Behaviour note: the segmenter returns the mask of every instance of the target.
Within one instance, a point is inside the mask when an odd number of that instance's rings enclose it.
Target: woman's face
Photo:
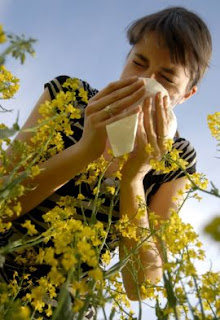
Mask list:
[[[156,33],[150,33],[143,39],[132,48],[121,75],[121,79],[136,75],[139,77],[153,78],[163,85],[169,93],[172,108],[177,104],[182,103],[190,97],[197,91],[197,87],[195,86],[189,90],[186,89],[190,79],[190,75],[187,69],[183,66],[179,64],[177,65],[172,63],[170,57],[169,50],[166,46],[159,42]]]

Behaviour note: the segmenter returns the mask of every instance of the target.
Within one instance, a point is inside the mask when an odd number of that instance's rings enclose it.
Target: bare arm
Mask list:
[[[134,260],[139,259],[140,262],[133,265],[129,263],[123,268],[122,273],[123,281],[128,298],[135,301],[139,299],[137,289],[137,284],[131,273],[133,267],[137,272],[137,281],[139,284],[148,279],[154,282],[157,278],[161,279],[162,275],[162,259],[159,248],[156,243],[149,240],[145,243],[150,244],[150,248],[143,246],[138,250]],[[152,211],[163,219],[168,219],[170,215],[170,208],[176,209],[175,205],[172,201],[172,197],[177,197],[177,191],[184,188],[187,179],[184,177],[163,184],[152,198],[149,207],[150,212]],[[122,179],[120,194],[120,216],[127,214],[129,218],[133,218],[138,209],[137,195],[142,197],[143,200],[145,196],[142,179],[132,180]],[[125,238],[121,238],[119,247],[120,253],[120,258],[124,258],[125,254],[124,247],[129,253],[137,244],[136,240]],[[141,219],[132,219],[132,221],[137,227],[147,228],[149,227],[148,214],[147,209],[145,216]],[[141,264],[142,268],[139,268]]]
[[[143,81],[136,77],[125,79],[111,83],[90,100],[85,110],[85,118],[83,134],[79,142],[52,157],[40,165],[42,172],[31,181],[36,186],[35,190],[30,191],[18,199],[22,206],[22,210],[21,214],[24,214],[35,207],[59,188],[80,172],[85,166],[99,157],[104,151],[107,137],[106,132],[106,125],[124,117],[138,112],[140,108],[135,104],[145,97],[146,92]],[[40,98],[30,116],[24,125],[23,129],[31,127],[36,125],[37,121],[40,117],[38,110],[40,105],[47,100],[51,100],[47,88]],[[15,139],[28,142],[32,134],[20,131]],[[110,118],[108,113],[105,112],[105,107],[111,103],[114,115]],[[132,109],[125,110],[126,107],[134,105]],[[26,184],[30,181],[28,177],[23,183]],[[11,150],[7,149],[8,155],[10,155]],[[12,217],[11,220],[15,219],[17,217]]]
[[[35,189],[26,193],[21,197],[19,198],[22,208],[21,216],[35,207],[73,177],[79,173],[89,162],[94,161],[90,153],[82,147],[79,142],[74,145],[62,151],[39,165],[41,170],[40,174],[33,179],[28,178],[23,181],[23,185],[29,185],[29,183],[37,187]],[[46,89],[38,101],[35,107],[24,125],[22,129],[29,128],[36,125],[37,121],[41,116],[38,110],[40,105],[47,100],[51,100],[48,89]],[[28,142],[30,140],[32,133],[21,131],[18,134],[15,139]],[[8,148],[7,153],[9,157],[12,149]],[[11,220],[16,219],[15,215]],[[7,179],[6,175],[5,179]]]

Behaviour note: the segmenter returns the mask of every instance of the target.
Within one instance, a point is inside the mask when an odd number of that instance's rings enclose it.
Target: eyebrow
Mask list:
[[[147,63],[149,63],[149,59],[143,55],[139,53],[136,53],[134,54],[144,62]]]
[[[165,72],[177,77],[179,77],[178,73],[176,72],[175,68],[168,68],[162,67],[161,69]]]
[[[178,73],[177,73],[175,68],[170,68],[162,67],[161,70],[174,76],[179,77]],[[149,59],[143,55],[139,53],[135,53],[135,55],[139,58],[145,63],[149,63]]]

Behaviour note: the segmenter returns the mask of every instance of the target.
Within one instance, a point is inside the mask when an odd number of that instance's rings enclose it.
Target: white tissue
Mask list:
[[[168,92],[161,84],[154,79],[148,78],[143,78],[145,83],[147,87],[147,91],[148,95],[146,96],[150,96],[154,98],[155,96],[158,92],[161,92],[162,94],[162,96],[168,96],[168,103],[170,103],[170,100]],[[153,98],[153,103],[154,101],[154,99]]]
[[[155,96],[158,92],[161,92],[162,93],[162,97],[167,96],[168,96],[168,104],[170,105],[170,98],[169,97],[168,91],[158,82],[154,79],[148,78],[143,78],[145,81],[147,88],[148,95],[146,96],[150,96],[153,97],[153,106],[154,108]],[[167,138],[169,138],[173,139],[175,135],[177,128],[177,120],[175,115],[171,107],[171,105],[169,108],[169,110],[168,114],[169,120],[168,118],[169,126],[167,134]]]
[[[114,156],[118,157],[124,154],[129,153],[133,151],[137,129],[138,121],[138,114],[134,114],[112,123],[106,126],[107,133],[108,137]],[[170,103],[169,95],[166,89],[159,83],[156,80],[148,78],[144,78],[147,88],[148,96],[153,97],[153,102],[155,96],[159,91],[162,92],[162,96],[168,95],[168,103]],[[173,138],[175,134],[177,127],[177,122],[176,117],[171,108],[170,108],[168,113],[170,126],[168,131],[167,138]]]
[[[138,114],[134,114],[134,115],[129,116],[112,123],[106,126],[107,133],[112,150],[115,157],[118,157],[122,155],[130,152],[133,151],[136,134],[138,122]]]

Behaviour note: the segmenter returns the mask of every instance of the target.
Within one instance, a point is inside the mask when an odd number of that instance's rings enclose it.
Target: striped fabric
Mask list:
[[[74,178],[60,188],[53,194],[46,199],[35,208],[23,216],[14,221],[11,229],[3,234],[0,234],[0,245],[2,246],[6,245],[9,241],[13,241],[22,237],[22,235],[26,233],[26,229],[22,228],[21,225],[27,218],[36,226],[36,229],[40,232],[46,231],[47,227],[42,217],[43,214],[53,208],[61,196],[65,196],[67,195],[77,197],[79,191],[79,187],[75,185],[75,180]],[[163,183],[185,176],[181,170],[173,171],[167,174],[163,174],[152,169],[145,177],[144,182],[144,186],[146,194],[146,198],[148,203],[152,197]],[[182,151],[181,158],[188,161],[187,172],[191,174],[196,171],[196,152],[191,143],[183,138],[175,138],[174,141],[173,148],[175,148]],[[4,267],[0,268],[0,275],[3,281],[7,281],[11,278],[14,270],[22,272],[24,271],[24,266],[18,266],[14,261],[15,257],[12,253],[6,257],[6,261]],[[84,121],[83,116],[80,120],[72,120],[71,127],[74,132],[74,137],[63,136],[65,148],[66,148],[74,144],[72,137],[77,141],[81,139]],[[54,99],[59,91],[62,90],[66,93],[67,88],[62,88],[62,84],[70,77],[62,75],[55,78],[43,86],[48,89],[52,100]],[[110,200],[106,197],[105,202],[97,216],[98,220],[102,221],[104,225],[107,225],[108,219],[108,210],[107,210]],[[80,80],[80,86],[87,90],[89,99],[95,95],[98,91],[90,86],[87,82]],[[108,248],[113,252],[118,246],[118,238],[111,237],[110,235],[107,240]],[[40,265],[37,271],[33,275],[36,279],[48,272],[48,266],[44,266]],[[94,197],[90,188],[87,184],[82,184],[82,193],[89,199]],[[113,184],[117,185],[119,181],[107,178],[103,181],[102,188]],[[112,222],[116,222],[119,218],[119,205],[118,203],[113,212]],[[88,201],[82,201],[85,208],[85,214],[89,220],[91,212],[88,207]],[[81,109],[87,106],[78,98],[77,103]],[[75,218],[82,220],[82,216],[79,209],[76,214]],[[89,309],[87,319],[94,319]]]

